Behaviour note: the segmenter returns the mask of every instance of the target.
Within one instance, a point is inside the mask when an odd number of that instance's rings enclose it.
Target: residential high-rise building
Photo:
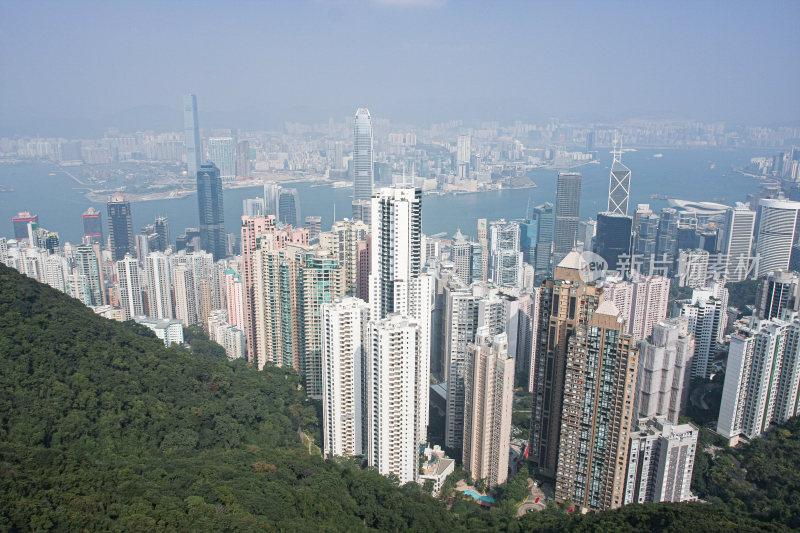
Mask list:
[[[635,503],[679,502],[691,499],[690,486],[699,431],[697,427],[691,424],[678,424],[663,417],[640,418],[631,430],[627,469],[624,504]]]
[[[796,273],[783,270],[771,272],[759,283],[756,293],[756,307],[755,316],[762,319],[780,318],[784,310],[798,311],[800,307],[800,279]]]
[[[798,213],[800,209],[800,202],[774,199],[760,199],[759,204],[759,220],[756,247],[756,252],[758,263],[757,276],[760,277],[772,271],[789,268],[790,257],[796,234]]]
[[[215,261],[227,257],[227,247],[224,223],[224,209],[222,187],[219,169],[212,163],[201,164],[197,174],[198,207],[200,227],[200,238],[202,249],[213,255]]]
[[[255,217],[243,216],[241,228],[241,249],[243,266],[242,275],[244,286],[244,311],[245,323],[238,326],[244,330],[247,341],[247,356],[250,363],[258,362],[257,347],[255,340],[255,320],[254,297],[253,258],[257,248],[257,238],[264,233],[273,233],[275,229],[276,215],[269,215],[261,217]]]
[[[477,221],[477,241],[481,248],[481,252],[482,260],[480,281],[488,281],[489,254],[488,235],[488,230],[487,219],[483,218],[479,218]]]
[[[197,323],[197,307],[194,270],[188,264],[179,264],[172,269],[172,275],[174,295],[175,318],[181,320],[184,326],[188,326]]]
[[[401,484],[417,480],[419,473],[419,444],[425,438],[418,433],[422,424],[420,418],[418,382],[419,360],[424,348],[419,325],[413,320],[396,313],[384,318],[370,321],[367,327],[366,406],[366,454],[368,465],[374,467],[383,475],[395,474]],[[428,379],[424,386],[428,387]]]
[[[196,97],[193,93],[184,96],[183,100],[184,110],[184,133],[185,155],[190,179],[196,177],[197,173],[200,169],[201,161],[202,148],[199,131],[198,112]]]
[[[163,216],[155,218],[154,227],[157,239],[155,250],[163,252],[171,245],[170,238],[169,226],[167,218]]]
[[[349,296],[357,296],[359,292],[359,275],[358,252],[359,244],[365,244],[370,227],[362,220],[345,220],[333,222],[331,232],[320,235],[320,245],[336,252],[342,271],[343,292]],[[368,280],[363,282],[364,289],[368,289]]]
[[[369,225],[370,220],[363,217],[370,215],[369,206],[373,193],[374,177],[373,132],[372,120],[368,109],[360,108],[356,111],[354,123],[353,174],[354,187],[353,198],[353,220],[363,220]]]
[[[740,329],[730,337],[730,346],[717,428],[717,432],[729,439],[731,445],[737,444],[741,436],[751,440],[761,435],[774,423],[782,423],[799,414],[798,394],[800,387],[800,320],[795,312],[785,312],[782,319],[776,318],[769,320],[752,319],[749,327]]]
[[[520,226],[518,222],[514,221],[507,222],[502,219],[498,221],[494,221],[489,224],[490,278],[495,284],[502,287],[521,288],[522,284],[522,272],[523,254],[520,248]]]
[[[535,259],[533,264],[535,271],[535,284],[539,285],[552,273],[551,264],[554,235],[554,219],[553,204],[548,202],[534,208],[534,215],[537,221],[537,239]]]
[[[720,283],[715,283],[707,289],[695,289],[690,300],[676,302],[681,316],[687,317],[689,321],[689,331],[695,338],[695,353],[693,358],[692,373],[693,378],[708,379],[713,372],[713,357],[719,343],[723,341],[727,318],[728,290]]]
[[[707,281],[710,256],[708,251],[701,249],[680,249],[678,255],[678,261],[676,269],[677,285],[683,287],[701,288],[705,286]]]
[[[68,276],[70,273],[70,268],[69,261],[61,255],[50,254],[45,260],[44,265],[44,282],[55,289],[65,293],[68,291]]]
[[[76,248],[75,255],[75,270],[79,277],[75,282],[82,282],[83,286],[75,289],[86,299],[82,300],[87,306],[99,306],[104,305],[105,300],[99,260],[95,248],[90,245],[81,245]]]
[[[677,424],[680,412],[687,402],[691,377],[692,358],[694,354],[694,338],[688,334],[688,320],[685,316],[661,321],[653,327],[651,340],[641,340],[639,346],[639,362],[634,409],[634,416],[643,418],[664,417],[671,422]]]
[[[142,304],[139,265],[138,261],[129,255],[126,255],[126,257],[116,263],[117,285],[120,304],[125,313],[126,320],[131,320],[135,317],[144,315]]]
[[[296,188],[283,188],[279,191],[278,206],[278,221],[286,225],[290,225],[293,227],[300,227],[301,216],[299,194]]]
[[[226,306],[227,310],[226,317],[226,322],[230,325],[239,329],[243,332],[247,322],[245,318],[244,304],[245,298],[244,284],[241,275],[231,268],[224,271],[224,280],[226,297]],[[246,350],[246,338],[245,340],[245,352]]]
[[[634,389],[638,363],[637,349],[632,338],[621,331],[622,323],[614,304],[605,300],[583,324],[579,324],[568,342],[560,426],[555,491],[556,500],[573,502],[582,508],[601,510],[619,508],[624,502],[626,463],[633,415]]]
[[[468,134],[458,135],[457,143],[456,164],[456,169],[458,177],[463,179],[469,177],[470,173],[471,143],[471,136]]]
[[[605,260],[609,270],[629,270],[632,264],[630,259],[631,251],[632,218],[615,212],[606,212],[597,214],[596,235],[594,239],[593,251]],[[623,201],[627,207],[627,198]]]
[[[110,197],[107,205],[110,241],[110,247],[113,261],[118,261],[124,258],[126,254],[135,255],[135,243],[133,234],[130,202],[125,200],[122,194],[116,193]]]
[[[465,399],[464,442],[462,456],[464,468],[475,480],[485,480],[487,487],[493,487],[504,483],[508,478],[509,450],[513,404],[514,374],[514,360],[509,356],[506,333],[492,335],[487,328],[480,328],[475,337],[475,341],[468,346],[467,365],[465,376]]]
[[[668,311],[668,306],[670,287],[670,280],[662,276],[643,276],[636,274],[629,281],[605,281],[603,285],[603,299],[613,302],[621,314],[626,324],[626,331],[633,336],[636,341],[649,337],[655,324],[666,318]]]
[[[90,207],[82,216],[84,232],[83,236],[86,243],[96,243],[103,244],[103,234],[101,217],[101,213]]]
[[[208,161],[212,162],[219,170],[220,178],[223,182],[232,182],[236,180],[236,145],[233,137],[212,137],[207,140],[209,157]]]
[[[568,344],[576,329],[588,320],[600,304],[602,296],[602,288],[581,278],[581,255],[572,251],[555,268],[554,279],[547,279],[540,288],[538,330],[534,363],[535,375],[533,380],[534,389],[530,444],[530,457],[533,464],[543,476],[555,477],[558,458],[559,439],[564,395],[564,383]]]
[[[369,311],[368,304],[354,297],[347,297],[322,306],[321,315],[323,390],[322,398],[323,442],[323,453],[326,458],[337,456],[358,456],[364,453],[366,411],[364,402],[366,394],[364,377],[369,346],[365,344]]]
[[[721,252],[725,255],[726,267],[726,279],[730,282],[737,282],[746,279],[749,270],[755,223],[756,213],[748,208],[747,204],[738,203],[735,207],[728,210],[725,215],[724,234],[722,241]]]
[[[154,318],[165,319],[169,319],[173,318],[173,308],[171,288],[171,271],[168,257],[163,252],[151,252],[145,258],[145,276],[147,287],[148,316]]]
[[[304,226],[309,232],[309,241],[316,241],[321,233],[321,220],[322,220],[320,216],[305,216],[305,222]]]
[[[572,172],[559,172],[558,176],[553,248],[553,261],[557,264],[575,247],[580,211],[580,202],[582,174]]]

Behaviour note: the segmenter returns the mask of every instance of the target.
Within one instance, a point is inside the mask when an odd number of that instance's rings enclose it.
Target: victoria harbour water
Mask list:
[[[649,203],[655,210],[667,206],[666,201],[650,199],[652,194],[696,201],[716,201],[729,204],[745,200],[748,194],[759,192],[762,181],[733,172],[732,167],[743,167],[751,157],[773,154],[769,151],[747,149],[725,150],[691,149],[644,149],[623,154],[623,162],[632,170],[630,212],[640,203]],[[15,190],[0,193],[0,236],[13,236],[11,219],[18,211],[30,211],[39,215],[40,226],[59,233],[63,241],[79,242],[83,231],[81,214],[90,206],[102,212],[105,224],[106,206],[86,200],[84,188],[53,164],[39,163],[0,164],[0,184]],[[557,171],[540,169],[532,172],[535,188],[452,195],[426,195],[423,199],[423,231],[429,235],[444,232],[451,234],[459,227],[466,235],[475,235],[476,219],[523,218],[530,200],[532,205],[555,201]],[[132,204],[133,227],[135,232],[161,215],[167,215],[173,240],[186,228],[198,226],[197,197],[193,195],[185,198],[136,202]],[[351,189],[297,183],[284,185],[298,188],[302,216],[321,215],[323,229],[329,228],[335,216],[340,219],[351,215]],[[581,218],[586,219],[606,209],[609,179],[610,152],[604,151],[599,154],[600,163],[584,165],[574,170],[582,173]],[[263,195],[260,187],[224,190],[226,230],[238,235],[243,199]]]

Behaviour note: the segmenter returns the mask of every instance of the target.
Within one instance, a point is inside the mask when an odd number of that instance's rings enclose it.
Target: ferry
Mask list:
[[[657,153],[653,155],[653,158],[661,158],[663,157],[663,153]]]

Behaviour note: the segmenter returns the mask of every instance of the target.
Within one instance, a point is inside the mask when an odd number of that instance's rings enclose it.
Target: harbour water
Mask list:
[[[728,204],[745,200],[747,195],[759,191],[761,181],[733,172],[731,168],[745,166],[750,158],[771,153],[747,149],[725,150],[691,149],[648,149],[624,153],[623,162],[632,170],[630,214],[638,203],[649,203],[655,210],[667,205],[665,201],[651,199],[653,194],[681,199],[715,201]],[[94,207],[106,216],[106,204],[89,202],[84,195],[86,190],[53,164],[39,163],[0,164],[0,184],[14,191],[0,193],[0,236],[13,236],[11,218],[22,210],[38,214],[41,226],[58,232],[64,241],[79,242],[83,231],[81,215],[88,207]],[[511,219],[524,217],[529,200],[532,206],[548,201],[555,203],[557,171],[541,169],[531,172],[536,188],[453,195],[425,195],[423,202],[423,231],[429,235],[444,232],[451,235],[459,227],[466,235],[474,235],[477,218]],[[153,221],[156,216],[167,215],[173,240],[186,228],[198,226],[197,197],[192,195],[185,198],[136,202],[132,205],[134,231]],[[301,205],[301,216],[321,215],[323,229],[329,228],[335,216],[340,219],[351,215],[351,189],[298,183],[290,185],[298,189]],[[605,150],[598,154],[600,163],[581,166],[575,170],[583,174],[581,205],[581,218],[588,218],[606,209],[611,155]],[[243,199],[263,195],[260,187],[224,190],[226,230],[238,234]]]

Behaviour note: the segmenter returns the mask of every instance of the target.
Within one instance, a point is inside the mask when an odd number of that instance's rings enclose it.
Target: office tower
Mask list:
[[[300,208],[299,195],[296,188],[283,188],[279,191],[278,206],[278,221],[286,225],[290,225],[293,227],[300,227]]]
[[[784,310],[797,311],[800,306],[800,281],[796,273],[780,270],[768,274],[759,284],[757,288],[755,306],[756,304],[755,316],[762,319],[780,318]]]
[[[463,135],[459,135],[457,141],[456,168],[458,177],[463,179],[469,177],[470,171],[471,143],[471,138],[469,134],[465,134]]]
[[[443,358],[447,395],[445,422],[445,444],[450,448],[461,450],[464,436],[465,377],[467,372],[468,346],[475,341],[475,336],[480,328],[485,328],[488,335],[500,334],[506,330],[505,302],[499,297],[497,289],[492,289],[482,283],[468,287],[456,279],[447,284],[444,288],[442,322],[440,331],[443,343]]]
[[[309,234],[309,242],[317,240],[321,231],[321,216],[305,216],[305,222],[304,227],[308,230]]]
[[[678,424],[663,417],[640,418],[631,430],[624,504],[635,503],[679,502],[691,499],[690,489],[699,429],[690,423]]]
[[[518,222],[514,221],[507,222],[502,219],[498,221],[492,221],[489,225],[490,273],[490,279],[499,286],[506,287],[521,288],[522,282],[522,270],[523,254],[520,249],[520,227]]]
[[[200,227],[200,238],[202,249],[213,255],[215,260],[226,258],[226,238],[224,226],[224,209],[222,187],[219,169],[212,163],[201,164],[197,177],[198,207]]]
[[[568,343],[577,327],[586,321],[600,304],[603,289],[592,283],[588,283],[581,279],[581,257],[577,252],[570,252],[555,269],[554,278],[546,280],[540,288],[539,303],[538,335],[536,341],[534,389],[530,444],[530,459],[541,474],[548,477],[555,477],[558,457],[559,436],[562,413],[562,402],[564,395],[564,370],[566,366]]]
[[[652,341],[642,340],[639,345],[639,369],[637,378],[634,417],[650,418],[655,417],[664,417],[672,423],[678,423],[679,414],[688,400],[689,387],[691,382],[691,365],[695,347],[694,338],[688,334],[688,321],[684,316],[662,321],[655,325],[652,332]]]
[[[126,201],[121,193],[115,193],[109,200],[107,206],[110,241],[110,245],[112,256],[112,261],[118,261],[124,258],[126,254],[135,255],[135,243],[133,235],[130,202]]]
[[[586,137],[586,152],[589,153],[595,151],[596,132],[592,130],[587,132]]]
[[[163,216],[155,218],[154,227],[157,238],[155,250],[163,252],[171,245],[170,240],[169,224],[167,218]]]
[[[797,226],[797,215],[800,208],[800,202],[772,199],[760,199],[759,204],[760,211],[756,249],[756,254],[758,258],[757,276],[760,277],[772,271],[782,269],[788,269]]]
[[[250,158],[249,156],[250,150],[248,141],[240,141],[236,146],[236,173],[237,177],[245,178],[250,176]]]
[[[568,342],[563,400],[561,415],[555,490],[555,499],[573,502],[582,508],[597,510],[616,509],[624,503],[626,464],[630,433],[638,359],[637,349],[632,338],[622,332],[618,312],[612,302],[602,302],[584,324],[579,324]]]
[[[59,250],[60,246],[60,241],[59,236],[57,232],[48,232],[45,238],[44,244],[44,248],[50,253],[55,253]]]
[[[196,95],[192,94],[184,95],[183,101],[184,109],[184,133],[185,155],[190,179],[196,177],[199,170],[200,170],[202,146],[199,132],[198,113]]]
[[[708,270],[710,255],[707,251],[700,249],[680,249],[678,256],[678,263],[676,267],[678,286],[684,287],[701,288],[705,286],[708,274]]]
[[[67,281],[67,277],[70,273],[70,265],[67,259],[59,255],[50,255],[45,259],[44,266],[44,282],[55,289],[66,293],[68,289]]]
[[[363,220],[369,224],[369,207],[373,192],[374,176],[373,133],[372,120],[369,111],[365,108],[360,108],[356,112],[354,122],[353,172],[354,191],[353,196],[353,220]]]
[[[14,230],[14,238],[17,240],[24,240],[29,238],[28,225],[29,223],[38,224],[38,216],[27,211],[22,211],[12,218],[12,222]]]
[[[367,327],[366,408],[366,453],[368,465],[374,467],[383,475],[394,474],[401,484],[417,480],[419,469],[419,443],[426,438],[420,435],[418,380],[419,360],[424,348],[419,325],[412,319],[396,314],[391,314],[384,318],[370,321]],[[425,387],[429,386],[426,378]]]
[[[279,198],[281,187],[277,183],[271,182],[264,182],[264,209],[263,216],[273,215],[277,218],[278,214]]]
[[[265,199],[258,197],[254,198],[250,198],[242,200],[242,216],[259,217],[267,215],[266,208]]]
[[[104,305],[104,288],[102,282],[98,257],[93,246],[89,245],[81,245],[76,248],[75,257],[75,270],[85,285],[81,292],[85,297],[84,303],[88,306],[99,306]]]
[[[514,375],[514,361],[509,355],[505,332],[493,336],[486,327],[477,331],[474,343],[469,344],[468,350],[465,386],[465,398],[464,443],[462,455],[463,466],[474,480],[486,480],[486,486],[490,488],[504,483],[508,476],[509,450],[513,401]]]
[[[197,323],[197,308],[195,284],[194,273],[193,269],[187,264],[179,264],[172,269],[172,275],[174,294],[175,318],[179,319],[186,326]]]
[[[357,456],[364,454],[365,392],[364,369],[368,347],[364,343],[369,313],[368,304],[354,297],[347,297],[322,305],[321,313],[323,389],[322,399],[323,443],[323,455],[327,458],[338,456]]]
[[[173,307],[171,289],[171,271],[168,257],[161,252],[151,252],[145,258],[144,265],[147,290],[148,316],[161,319],[165,318],[169,319],[173,318]]]
[[[144,315],[141,296],[141,287],[138,261],[128,255],[116,263],[116,269],[118,289],[118,293],[120,304],[125,313],[126,320],[130,320],[137,316]]]
[[[627,281],[620,281],[606,280],[603,284],[603,299],[614,303],[626,323],[626,331],[633,336],[636,341],[649,337],[655,324],[666,318],[668,311],[668,305],[670,286],[670,279],[660,276],[648,276],[634,275],[632,279]]]
[[[609,270],[624,270],[629,271],[630,267],[632,218],[627,216],[616,213],[607,212],[597,214],[596,233],[594,241],[593,251],[605,260]]]
[[[677,256],[677,246],[678,224],[679,215],[676,209],[672,208],[663,208],[660,215],[657,234],[656,247],[656,254],[659,259],[665,257],[670,260],[675,260]]]
[[[580,202],[582,175],[578,173],[566,172],[559,172],[558,176],[553,248],[553,260],[557,265],[575,246],[580,210]]]
[[[534,208],[534,215],[537,221],[538,230],[537,233],[537,241],[535,259],[533,264],[535,271],[535,284],[538,285],[546,279],[552,271],[551,266],[552,253],[554,236],[554,219],[553,204],[548,202]]]
[[[649,213],[644,213],[638,216],[635,226],[634,247],[634,253],[642,259],[645,267],[643,274],[651,274],[650,270],[646,266],[652,256],[653,258],[656,253],[658,234],[658,229],[660,218],[651,212]]]
[[[713,356],[717,348],[717,344],[723,341],[727,318],[728,289],[717,282],[710,287],[702,290],[695,289],[690,300],[676,302],[681,316],[687,317],[689,321],[689,332],[695,336],[695,353],[693,358],[692,373],[693,378],[709,379],[713,371]]]
[[[369,226],[361,220],[345,220],[333,222],[331,232],[320,236],[320,244],[326,246],[337,254],[342,271],[343,292],[349,296],[358,296],[361,284],[368,293],[368,263],[365,272],[367,279],[359,283],[359,245],[366,245],[366,241],[369,231]],[[367,264],[369,259],[367,255]]]
[[[588,220],[579,222],[577,239],[579,243],[583,243],[583,251],[591,251],[593,248],[594,238],[597,232],[597,222],[593,218]]]
[[[416,355],[416,416],[418,444],[423,444],[427,437],[429,384],[430,380],[430,338],[432,287],[432,277],[422,273],[421,190],[412,186],[399,185],[378,190],[371,201],[372,239],[369,304],[371,320],[379,320],[393,313],[397,313],[414,321],[419,331],[420,345]]]
[[[488,236],[487,219],[483,218],[477,219],[477,241],[481,248],[482,261],[481,270],[480,281],[488,281],[489,252],[488,243]]]
[[[717,428],[717,432],[729,439],[730,445],[736,445],[740,437],[752,439],[762,435],[773,423],[781,423],[798,414],[798,389],[800,385],[800,322],[796,313],[786,312],[782,319],[761,320],[753,319],[749,327],[740,329],[730,337],[730,346]]]
[[[625,217],[627,216],[628,210],[630,188],[631,176],[631,171],[621,161],[621,152],[615,147],[613,154],[613,160],[611,168],[609,189],[608,206],[608,213]]]
[[[236,148],[233,137],[215,137],[207,139],[209,156],[208,161],[214,164],[219,170],[220,179],[224,182],[233,182],[236,178]]]
[[[454,265],[456,274],[463,283],[467,285],[472,282],[472,250],[471,243],[469,243],[458,228],[456,232],[453,236],[453,241],[451,249],[451,259]]]
[[[90,207],[82,216],[83,226],[84,232],[83,236],[84,242],[91,243],[97,243],[104,244],[102,226],[101,213]]]
[[[755,223],[756,213],[748,208],[747,204],[737,203],[735,207],[727,210],[725,215],[724,232],[722,238],[721,253],[725,254],[726,268],[726,279],[730,282],[737,282],[746,279],[749,270]]]
[[[520,248],[523,254],[523,261],[532,266],[535,264],[535,254],[538,235],[538,222],[531,212],[530,217],[519,222],[520,228]]]

